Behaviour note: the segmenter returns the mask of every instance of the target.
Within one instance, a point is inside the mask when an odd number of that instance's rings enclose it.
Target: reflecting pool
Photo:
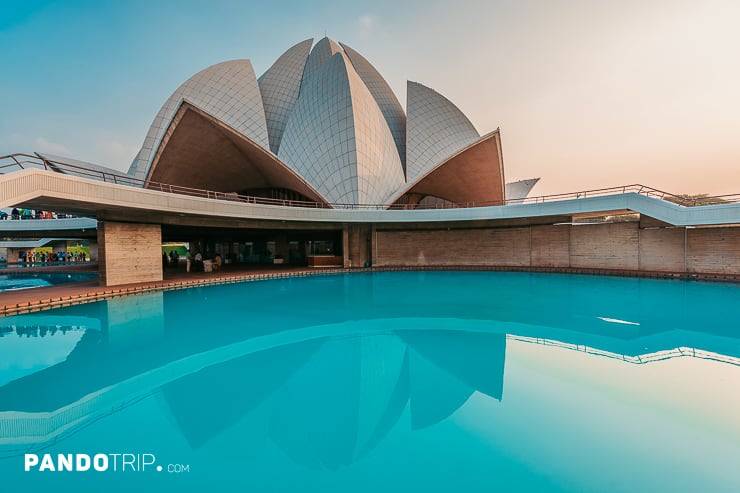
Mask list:
[[[95,272],[81,272],[75,273],[53,272],[25,272],[23,273],[14,273],[0,274],[0,292],[10,291],[42,287],[65,283],[96,279],[99,275]]]
[[[0,476],[7,491],[252,491],[259,492],[330,491],[685,492],[740,492],[740,285],[549,274],[474,272],[398,272],[293,278],[154,293],[0,319]]]

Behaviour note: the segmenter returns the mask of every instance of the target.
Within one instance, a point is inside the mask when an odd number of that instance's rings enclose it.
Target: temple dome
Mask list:
[[[421,84],[409,81],[406,113],[383,76],[367,59],[348,46],[325,37],[314,44],[310,38],[288,48],[258,80],[249,60],[235,60],[216,64],[194,75],[178,88],[160,109],[128,173],[148,184],[156,182],[240,194],[280,193],[293,198],[319,202],[332,207],[351,207],[364,204],[413,207],[426,197],[453,202],[503,202],[505,195],[503,163],[499,130],[480,136],[468,118],[449,99]]]

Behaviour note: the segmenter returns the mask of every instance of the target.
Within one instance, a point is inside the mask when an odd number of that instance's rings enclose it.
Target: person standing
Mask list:
[[[187,250],[185,255],[186,261],[186,272],[189,273],[191,268],[191,259],[192,259],[190,251],[191,250]]]

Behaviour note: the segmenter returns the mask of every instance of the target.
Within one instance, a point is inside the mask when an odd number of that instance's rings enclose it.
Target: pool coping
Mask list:
[[[87,261],[85,262],[73,262],[61,263],[53,265],[35,266],[36,265],[27,266],[19,263],[7,264],[7,267],[0,269],[0,274],[5,273],[12,273],[14,274],[27,272],[30,273],[47,272],[64,273],[77,273],[81,271],[91,271],[98,272],[98,262]]]
[[[341,274],[348,273],[449,271],[520,272],[568,274],[684,280],[726,282],[735,283],[740,282],[740,274],[692,273],[624,270],[551,267],[540,267],[452,265],[448,266],[405,266],[354,268],[302,268],[289,270],[246,272],[191,279],[174,279],[123,285],[114,287],[92,286],[79,292],[58,296],[45,297],[44,292],[48,287],[32,289],[40,295],[27,301],[0,306],[0,317],[22,314],[79,304],[89,303],[108,299],[160,291],[167,291],[255,281]],[[64,287],[77,288],[92,281],[56,285],[57,289]]]

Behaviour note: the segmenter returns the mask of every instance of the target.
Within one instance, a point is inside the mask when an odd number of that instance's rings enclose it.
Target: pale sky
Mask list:
[[[740,0],[621,0],[507,0],[320,2],[178,1],[133,0],[129,1],[0,1],[0,104],[0,154],[19,152],[53,152],[123,170],[128,168],[160,106],[184,80],[207,66],[229,59],[250,58],[259,77],[285,49],[304,39],[328,36],[359,51],[384,75],[405,108],[405,86],[407,78],[430,86],[459,106],[482,135],[500,126],[507,181],[541,176],[533,196],[638,183],[677,193],[740,194]]]

